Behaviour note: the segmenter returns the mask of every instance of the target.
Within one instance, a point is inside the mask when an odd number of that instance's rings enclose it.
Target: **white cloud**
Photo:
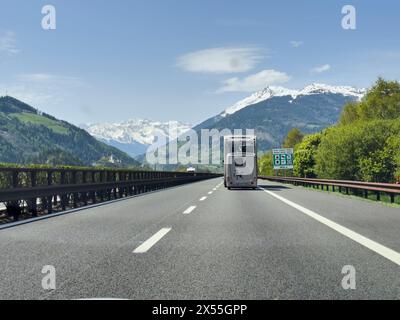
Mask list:
[[[297,48],[303,45],[305,43],[302,41],[290,41],[290,45],[295,48]]]
[[[10,31],[7,31],[0,34],[0,54],[4,53],[8,55],[13,55],[19,53],[20,51],[16,46],[16,38],[15,33]]]
[[[328,64],[324,64],[326,65],[318,66],[310,70],[310,73],[313,74],[319,74],[330,70],[331,68],[332,67]]]
[[[232,78],[228,79],[223,82],[223,86],[216,91],[217,93],[230,92],[252,92],[260,90],[267,86],[284,83],[290,80],[292,78],[284,72],[273,70],[264,70],[260,72],[246,77],[241,79],[237,77]]]
[[[189,72],[210,73],[220,74],[227,73],[234,73],[245,72],[253,69],[260,60],[264,57],[260,48],[250,47],[224,47],[220,48],[214,48],[202,50],[186,54],[178,58],[177,61],[178,66]]]

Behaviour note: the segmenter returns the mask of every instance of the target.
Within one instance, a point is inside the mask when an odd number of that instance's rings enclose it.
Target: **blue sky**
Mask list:
[[[57,117],[74,123],[122,121],[131,118],[146,118],[163,121],[178,120],[194,124],[218,113],[238,100],[267,85],[277,85],[298,89],[313,82],[368,87],[379,76],[398,80],[400,72],[399,2],[394,0],[374,1],[330,1],[312,0],[294,1],[162,0],[118,0],[108,1],[56,0],[50,1],[0,0],[0,94],[9,93]],[[357,9],[357,30],[343,30],[341,23],[342,17],[341,8],[348,3]],[[56,6],[57,30],[42,30],[42,7],[48,4]]]

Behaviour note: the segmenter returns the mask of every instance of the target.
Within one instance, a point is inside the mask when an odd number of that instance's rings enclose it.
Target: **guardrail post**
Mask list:
[[[124,191],[125,197],[129,196],[129,185],[124,187]],[[124,182],[128,182],[129,180],[129,173],[125,172],[124,175]]]
[[[78,207],[78,193],[73,193],[73,207],[76,208]],[[77,181],[76,177],[77,173],[76,171],[72,171],[71,173],[72,177],[71,176],[72,182],[72,184],[76,184],[77,182]]]
[[[114,186],[113,191],[114,199],[117,199],[117,188],[115,187]],[[117,179],[116,172],[113,172],[112,176],[113,182],[117,182]]]
[[[47,196],[46,206],[47,204],[47,211],[48,213],[52,213],[53,209],[53,196],[49,196],[48,198]],[[51,186],[53,184],[53,180],[52,178],[53,172],[51,171],[47,171],[47,182],[48,186]]]
[[[87,183],[87,173],[86,171],[82,171],[82,182],[83,184]],[[82,194],[83,201],[85,206],[88,204],[87,199],[87,193],[85,190]]]
[[[129,186],[126,186],[126,184],[123,188],[123,193],[126,198],[129,194]],[[126,172],[124,172],[123,175],[123,179],[124,183],[128,182],[129,180],[129,174]]]
[[[380,193],[378,190],[376,193],[376,197],[377,201],[380,201],[381,200]]]
[[[392,204],[395,203],[395,194],[391,193],[389,194],[390,196],[391,202]]]
[[[99,171],[99,182],[102,183],[104,182],[104,173],[103,171]],[[103,190],[99,190],[100,199],[103,203],[104,199],[104,190],[102,189]]]
[[[147,191],[147,185],[143,185],[143,192],[146,193]],[[148,174],[146,171],[144,174],[144,179],[147,180],[148,178]]]
[[[37,198],[31,198],[28,205],[31,212],[32,217],[37,217]],[[37,183],[36,179],[37,179],[36,171],[32,171],[30,172],[31,180],[31,186],[32,188],[36,187]]]
[[[111,199],[111,193],[112,189],[108,188],[106,190],[106,196],[108,201],[112,200]],[[105,182],[109,182],[110,180],[110,172],[106,171],[105,174]]]
[[[65,194],[63,194],[59,197],[61,197],[61,208],[63,211],[66,210],[67,200],[67,195]],[[61,185],[64,185],[65,183],[65,171],[61,171],[60,176],[60,181]]]
[[[130,184],[129,187],[129,196],[132,196],[133,194],[133,184]],[[133,174],[131,171],[129,174],[129,178],[128,176],[130,182],[132,183],[133,179]]]
[[[135,189],[137,189],[136,182],[137,178],[137,174],[135,173],[133,173],[132,178],[133,181],[136,181],[132,184],[133,190],[133,195],[136,195],[137,194],[137,190]]]
[[[118,187],[118,196],[119,198],[123,198],[123,187]],[[123,173],[121,172],[116,173],[118,174],[118,182],[122,182],[123,180]]]
[[[13,216],[13,220],[17,221],[20,217],[22,211],[19,201],[13,201],[6,203],[7,213],[12,216]],[[12,170],[12,188],[18,188],[19,184],[19,174],[18,170]]]
[[[92,193],[92,203],[95,204],[96,202],[96,190],[93,190]],[[92,183],[95,183],[95,172],[93,171],[91,172],[92,178]]]
[[[19,184],[19,172],[17,170],[13,170],[12,173],[12,187],[14,188],[18,188]]]

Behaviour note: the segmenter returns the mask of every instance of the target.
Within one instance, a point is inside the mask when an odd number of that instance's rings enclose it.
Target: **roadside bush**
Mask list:
[[[315,165],[315,156],[322,137],[322,133],[318,133],[314,134],[305,136],[301,143],[297,145],[294,155],[294,175],[299,177],[312,178],[316,178]]]
[[[349,125],[332,127],[326,130],[315,156],[316,161],[315,170],[319,178],[360,180],[364,181],[391,182],[395,181],[396,173],[399,169],[398,156],[399,158],[399,146],[398,138],[400,135],[400,120],[373,120],[371,121],[358,121]]]

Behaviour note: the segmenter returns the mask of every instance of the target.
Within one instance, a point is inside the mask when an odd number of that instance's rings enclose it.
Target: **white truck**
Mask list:
[[[227,189],[236,188],[248,188],[257,189],[257,145],[255,136],[245,135],[224,136],[224,184]]]

